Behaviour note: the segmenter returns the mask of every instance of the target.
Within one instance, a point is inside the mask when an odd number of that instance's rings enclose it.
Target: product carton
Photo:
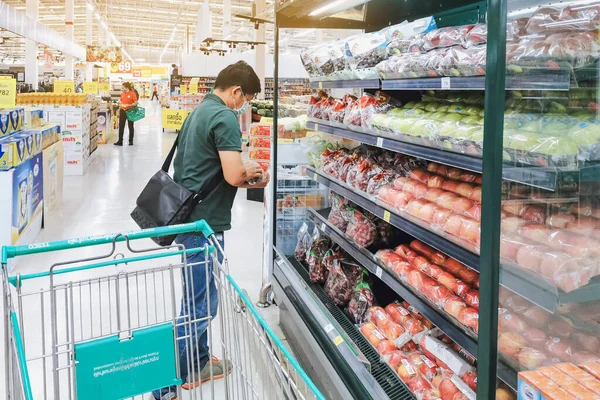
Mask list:
[[[21,130],[23,124],[24,108],[15,108],[13,109],[0,109],[0,137],[5,136],[18,131]]]
[[[34,107],[25,107],[24,110],[23,127],[27,129],[37,128],[42,126],[44,122],[44,114],[43,109]]]
[[[0,140],[1,153],[0,164],[0,170],[8,170],[21,164],[28,159],[28,155],[26,147],[26,140],[18,135],[13,135]]]
[[[60,126],[55,124],[48,124],[39,129],[42,135],[42,148],[45,149],[57,142],[61,140],[60,133]]]

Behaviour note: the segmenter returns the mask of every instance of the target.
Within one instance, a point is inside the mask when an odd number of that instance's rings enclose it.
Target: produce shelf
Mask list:
[[[374,202],[363,193],[354,190],[334,179],[325,175],[311,167],[307,167],[307,175],[313,179],[360,206],[394,226],[414,237],[434,247],[448,255],[454,258],[473,269],[479,271],[479,256],[471,252],[457,244],[432,232],[425,228],[403,218],[379,205]]]
[[[349,80],[327,81],[314,81],[309,83],[309,87],[312,89],[332,89],[337,88],[360,89],[379,89],[381,86],[379,79],[370,79],[368,80]]]
[[[429,78],[404,79],[396,80],[383,80],[381,86],[382,90],[485,90],[485,76],[473,76],[469,77],[451,77]],[[568,71],[556,73],[549,73],[518,75],[506,75],[506,90],[539,90],[568,91],[570,87],[570,77]]]
[[[328,221],[326,215],[330,209],[318,211],[311,208],[309,212],[311,219],[319,229],[341,247],[365,268],[380,279],[398,295],[412,305],[435,325],[443,331],[453,340],[471,354],[477,356],[477,339],[449,321],[447,316],[402,283],[391,274],[377,264],[373,254],[353,243],[341,232]],[[517,373],[510,367],[502,363],[498,369],[498,375],[500,379],[515,390],[517,386]]]
[[[377,386],[368,391],[369,397],[374,399],[385,398],[393,400],[414,400],[415,398],[410,391],[388,365],[382,362],[380,356],[361,333],[358,328],[340,308],[334,304],[321,286],[310,281],[307,269],[292,256],[287,257],[275,248],[280,269],[284,263],[287,268],[293,271],[298,275],[313,301],[317,303],[319,308],[328,312],[327,318],[333,318],[338,328],[353,342],[369,364],[368,371],[366,367],[362,373],[374,379],[364,386],[373,385]],[[339,332],[328,324],[321,326],[317,323],[312,328],[319,330],[320,335],[332,341]],[[359,376],[353,376],[356,385],[364,383]],[[332,346],[341,351],[340,346]]]
[[[325,121],[309,118],[307,122],[307,129],[318,131],[353,140],[369,145],[375,146],[392,151],[416,157],[475,172],[482,173],[482,159],[458,153],[443,150],[394,140],[389,138],[379,137],[363,131],[355,130],[329,125]],[[503,170],[503,179],[548,190],[555,190],[558,184],[558,175],[562,173],[570,173],[574,171],[561,170],[554,168],[546,168],[530,166],[522,166],[514,167],[506,164]]]
[[[414,223],[375,203],[365,193],[356,191],[343,183],[320,172],[309,166],[306,171],[308,176],[382,219],[401,230],[452,257],[473,269],[479,271],[480,265],[480,257],[476,254],[449,240],[419,225]],[[563,292],[543,278],[533,274],[517,266],[503,263],[500,272],[500,281],[501,285],[543,308],[551,312],[555,311],[560,304],[571,303],[582,303],[600,299],[600,277],[595,277],[588,285],[568,293]]]

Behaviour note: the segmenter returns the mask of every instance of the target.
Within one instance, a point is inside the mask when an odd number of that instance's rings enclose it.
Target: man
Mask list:
[[[158,95],[158,88],[157,84],[154,84],[153,87],[153,92],[151,100],[152,102],[156,97],[156,100],[159,100]]]
[[[199,205],[192,213],[191,221],[203,219],[211,226],[219,243],[224,248],[223,232],[231,228],[231,210],[237,190],[244,187],[261,188],[266,186],[269,180],[268,176],[257,184],[250,186],[245,182],[263,175],[261,168],[254,164],[244,164],[241,157],[241,141],[242,135],[237,117],[261,89],[259,77],[247,63],[240,61],[223,69],[216,79],[214,92],[206,95],[203,101],[187,118],[180,132],[178,148],[174,163],[174,180],[191,191],[199,191],[221,170],[225,179]],[[204,253],[200,252],[187,258],[187,262],[192,265],[202,263],[192,267],[192,282],[187,282],[190,276],[183,275],[184,288],[189,286],[191,290],[184,292],[178,330],[178,337],[190,336],[195,345],[191,350],[186,348],[188,340],[178,341],[180,369],[184,389],[189,390],[210,379],[210,356],[207,340],[207,321],[195,323],[191,333],[185,315],[189,315],[193,321],[208,316],[209,307],[212,318],[217,314],[218,296],[212,272],[213,267],[210,258],[207,272]],[[201,234],[180,234],[175,241],[189,249],[205,246],[209,241]],[[227,360],[219,360],[212,356],[212,373],[214,379],[222,378],[231,371],[231,363]],[[175,398],[176,388],[172,387],[153,392],[154,399],[169,400]],[[206,278],[209,274],[208,291]],[[194,372],[188,370],[193,365]]]

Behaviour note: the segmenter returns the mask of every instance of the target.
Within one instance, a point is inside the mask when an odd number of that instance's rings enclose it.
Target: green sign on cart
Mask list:
[[[75,345],[77,397],[81,399],[124,399],[165,387],[182,384],[176,375],[174,339],[173,327],[171,323],[166,323],[158,326],[140,329],[132,332],[132,337],[128,339],[121,339],[116,335]]]

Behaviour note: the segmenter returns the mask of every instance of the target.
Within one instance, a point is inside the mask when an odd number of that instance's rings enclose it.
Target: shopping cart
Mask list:
[[[3,247],[2,258],[5,322],[4,320],[7,399],[106,399],[145,398],[150,391],[176,385],[178,399],[325,399],[258,313],[246,295],[229,274],[227,259],[211,228],[203,221],[176,226],[22,246]],[[222,351],[222,357],[231,361],[233,371],[218,382],[211,380],[195,390],[183,391],[179,363],[176,356],[180,344],[184,343],[187,352],[198,351],[188,330],[203,322],[208,324],[207,333],[211,352]],[[212,273],[219,295],[218,323],[210,323],[215,316],[179,315],[181,294],[188,293],[193,298],[191,285],[183,285],[182,275],[190,276],[199,270],[207,281]],[[58,256],[55,252],[99,245],[112,246],[109,252],[99,256],[54,263],[45,272],[9,276],[7,265],[11,258],[44,253],[44,262]],[[190,232],[202,233],[211,244],[201,248],[187,249],[181,245],[159,248],[133,249],[131,241]],[[187,257],[203,251],[206,260],[212,260],[212,272],[209,261],[193,264],[187,262]],[[125,242],[127,256],[117,250],[119,242]],[[177,334],[180,326],[185,327],[186,334]]]

